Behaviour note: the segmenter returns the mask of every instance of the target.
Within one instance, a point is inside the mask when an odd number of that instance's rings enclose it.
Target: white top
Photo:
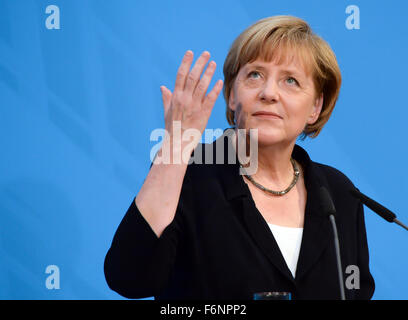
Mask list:
[[[296,269],[300,250],[302,237],[303,233],[303,228],[297,228],[285,227],[272,224],[268,223],[268,224],[284,258],[288,267],[292,274],[295,279]]]

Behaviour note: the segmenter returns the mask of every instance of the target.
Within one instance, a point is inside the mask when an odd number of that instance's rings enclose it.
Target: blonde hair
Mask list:
[[[334,53],[327,42],[313,32],[308,24],[302,19],[291,16],[274,16],[259,20],[241,33],[235,40],[231,46],[223,66],[224,78],[224,85],[223,92],[227,107],[226,114],[229,125],[235,125],[234,111],[229,108],[229,97],[236,77],[241,67],[260,58],[267,62],[277,59],[277,63],[281,63],[285,59],[295,54],[299,56],[308,75],[311,71],[316,91],[316,97],[323,93],[323,103],[321,113],[314,124],[306,125],[302,134],[303,139],[307,136],[313,138],[318,135],[328,120],[333,110],[339,95],[341,83],[341,73]]]

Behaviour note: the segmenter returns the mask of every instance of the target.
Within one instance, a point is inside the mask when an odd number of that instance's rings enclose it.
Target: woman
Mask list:
[[[295,144],[298,135],[316,137],[330,117],[339,93],[341,77],[335,56],[327,43],[312,32],[306,21],[290,16],[275,16],[258,21],[243,32],[232,44],[224,65],[224,95],[227,105],[227,120],[236,129],[255,129],[257,133],[257,159],[251,157],[247,164],[237,155],[237,162],[230,164],[225,158],[222,164],[189,164],[175,161],[183,153],[197,151],[198,140],[184,141],[174,134],[174,126],[181,130],[181,136],[191,128],[203,133],[213,106],[222,88],[222,80],[217,81],[212,90],[205,95],[215,69],[215,62],[211,61],[204,72],[210,56],[208,52],[203,53],[190,71],[194,53],[187,51],[179,68],[173,93],[161,86],[167,135],[157,156],[162,156],[165,150],[171,150],[171,164],[153,163],[142,187],[119,226],[105,260],[105,277],[111,289],[128,298],[140,298],[153,296],[157,299],[253,299],[253,293],[267,291],[290,291],[293,299],[339,299],[339,287],[332,231],[329,220],[321,210],[320,187],[324,186],[330,193],[336,209],[343,271],[349,266],[357,267],[359,272],[352,285],[346,288],[346,299],[370,299],[374,291],[374,282],[369,270],[368,252],[363,209],[362,205],[350,195],[349,190],[354,184],[337,169],[311,161],[305,150]],[[257,170],[249,175],[245,170],[253,161],[257,161]]]

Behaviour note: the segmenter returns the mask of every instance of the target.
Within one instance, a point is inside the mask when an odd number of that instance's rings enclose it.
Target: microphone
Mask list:
[[[351,194],[358,199],[365,205],[369,208],[387,221],[391,223],[394,222],[396,223],[408,231],[408,227],[398,220],[395,214],[377,202],[363,194],[356,188],[351,188],[353,189],[350,189]]]
[[[338,235],[335,219],[336,210],[334,204],[330,195],[327,189],[322,185],[319,191],[321,201],[321,207],[324,214],[328,215],[333,229],[336,258],[340,291],[341,300],[346,300],[345,295],[344,283],[343,276],[341,261],[340,250]]]

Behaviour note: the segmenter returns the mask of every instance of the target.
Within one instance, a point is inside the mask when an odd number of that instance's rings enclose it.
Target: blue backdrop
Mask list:
[[[149,151],[156,143],[149,140],[151,131],[164,126],[160,84],[173,90],[176,72],[185,51],[190,48],[197,55],[207,49],[219,66],[210,87],[222,77],[222,65],[232,41],[248,26],[261,18],[274,15],[289,14],[305,19],[332,47],[338,58],[343,77],[341,93],[332,117],[318,138],[299,143],[307,149],[313,160],[331,165],[341,170],[364,192],[394,211],[402,222],[408,222],[406,151],[406,132],[408,111],[406,82],[408,49],[408,30],[405,25],[408,2],[404,1],[300,1],[207,0],[203,2],[192,1],[0,0],[0,299],[122,299],[119,295],[109,290],[104,279],[103,262],[115,231],[133,198],[141,186],[150,166]],[[370,255],[370,266],[376,282],[375,299],[407,299],[408,233],[396,225],[387,223],[367,208],[365,212]],[[207,128],[227,128],[224,98],[219,96]],[[346,22],[350,14],[345,11],[349,5],[358,6],[360,15],[360,29],[348,29]],[[48,289],[46,268],[51,265],[58,266],[60,275],[59,289]],[[55,11],[45,11],[50,4],[59,8],[59,30]]]

